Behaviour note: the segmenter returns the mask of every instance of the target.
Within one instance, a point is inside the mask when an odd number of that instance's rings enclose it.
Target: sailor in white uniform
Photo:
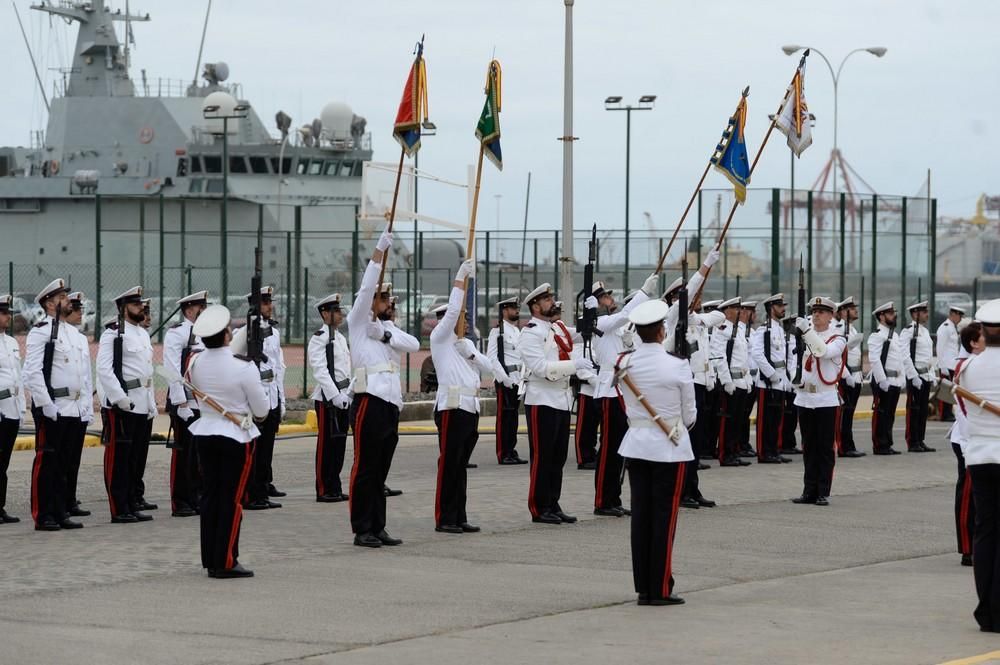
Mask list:
[[[19,311],[11,309],[13,299],[11,295],[0,296],[0,524],[20,522],[20,518],[8,514],[5,509],[8,482],[7,471],[25,408],[25,402],[22,377],[22,362],[18,341],[6,333],[11,329],[12,316]]]
[[[343,491],[340,475],[343,468],[349,423],[348,417],[351,398],[351,357],[346,337],[338,331],[343,322],[344,314],[341,305],[341,294],[335,293],[320,300],[316,305],[324,324],[310,339],[308,347],[308,359],[316,386],[311,396],[316,408],[318,427],[315,461],[315,486],[317,503],[335,503],[349,500]]]
[[[893,302],[889,300],[872,311],[878,323],[877,328],[868,337],[868,354],[871,371],[871,384],[873,395],[872,439],[874,455],[889,455],[900,454],[893,447],[892,430],[895,418],[895,412],[899,397],[906,384],[920,381],[911,359],[894,330],[896,323],[896,312]]]
[[[68,294],[69,310],[65,319],[68,330],[72,332],[84,369],[83,376],[83,388],[81,392],[81,414],[78,426],[69,433],[62,449],[63,457],[61,465],[64,471],[65,483],[64,497],[65,501],[64,513],[70,516],[78,517],[89,516],[91,512],[82,508],[77,495],[78,478],[86,430],[94,418],[93,398],[87,399],[82,395],[93,395],[94,386],[92,374],[89,341],[79,328],[83,320],[83,307],[84,295],[81,291]]]
[[[841,408],[835,438],[838,457],[853,458],[866,456],[865,452],[857,450],[853,432],[854,415],[862,389],[862,351],[860,342],[848,348],[847,363],[840,384]],[[852,295],[837,304],[837,318],[833,324],[839,328],[841,334],[849,339],[855,339],[858,332],[853,324],[858,318],[858,309]]]
[[[718,380],[723,389],[720,399],[719,459],[720,466],[729,467],[745,466],[750,464],[739,456],[746,399],[749,387],[748,349],[745,336],[740,334],[741,299],[737,296],[721,303],[717,309],[725,314],[727,321],[713,329],[710,342],[710,360],[716,369]]]
[[[918,376],[918,381],[907,383],[906,421],[905,438],[909,452],[935,452],[935,448],[929,447],[925,444],[926,426],[928,416],[930,392],[936,386],[938,378],[933,366],[934,346],[926,326],[929,315],[928,302],[922,301],[911,305],[907,308],[912,322],[899,333],[900,343],[907,354]]]
[[[948,315],[938,328],[936,334],[936,347],[937,365],[940,378],[953,378],[958,356],[962,348],[958,326],[965,314],[965,309],[953,304],[949,309]],[[942,400],[938,400],[938,407],[939,420],[951,423],[955,418],[952,405]]]
[[[516,448],[521,396],[520,392],[523,384],[519,349],[520,330],[518,326],[519,314],[519,305],[517,296],[500,300],[497,304],[499,316],[498,326],[491,328],[488,338],[486,355],[492,365],[495,382],[497,404],[496,429],[496,453],[498,464],[505,465],[527,464],[528,461],[519,457]]]

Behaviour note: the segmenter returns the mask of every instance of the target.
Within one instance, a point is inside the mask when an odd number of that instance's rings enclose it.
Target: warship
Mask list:
[[[151,294],[168,302],[184,292],[183,268],[195,266],[195,287],[219,290],[224,278],[231,298],[247,290],[259,226],[263,229],[264,272],[268,279],[279,283],[289,267],[310,269],[314,292],[351,288],[356,253],[363,260],[371,252],[377,233],[357,233],[357,212],[361,203],[363,164],[372,159],[371,138],[364,119],[343,102],[327,103],[317,119],[293,129],[290,116],[277,112],[273,136],[239,86],[229,81],[229,66],[223,62],[202,63],[200,48],[195,71],[201,71],[200,81],[153,80],[143,70],[138,84],[130,74],[129,42],[134,39],[133,24],[150,21],[150,15],[108,8],[102,0],[42,0],[30,8],[78,26],[72,62],[48,96],[36,68],[35,73],[48,114],[46,130],[35,132],[28,147],[0,147],[0,262],[36,266],[40,283],[44,276],[71,272],[74,286],[102,298],[105,313],[113,290],[142,280]],[[151,235],[139,259],[145,233],[158,231],[163,219],[162,264],[173,267],[160,294],[156,277],[156,235]],[[411,255],[398,241],[390,269],[407,266]],[[150,272],[135,274],[135,263],[149,263]],[[123,278],[117,265],[134,267]],[[291,233],[300,238],[293,256]],[[227,237],[224,250],[218,238]]]

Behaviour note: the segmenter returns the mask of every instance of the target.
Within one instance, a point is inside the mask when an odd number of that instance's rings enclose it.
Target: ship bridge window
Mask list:
[[[207,179],[205,182],[205,191],[208,193],[216,193],[220,194],[223,193],[223,181],[220,179]]]
[[[188,172],[188,160],[185,158],[178,158],[177,171],[176,173],[177,177],[185,177]]]
[[[284,158],[280,160],[281,164],[280,173],[286,175],[291,172],[291,158]],[[273,156],[270,160],[272,172],[277,174],[279,171],[279,158]]]
[[[299,175],[304,175],[306,172],[308,164],[308,160],[299,160],[298,164],[297,162],[296,173]]]
[[[249,159],[251,171],[255,174],[269,174],[268,161],[266,157],[258,156],[251,156]]]
[[[245,158],[241,156],[229,157],[229,169],[231,173],[247,173],[249,172]]]
[[[351,176],[354,169],[355,162],[351,161],[343,161],[341,165],[339,172],[339,176]]]
[[[323,164],[323,160],[313,160],[309,163],[308,174],[311,175],[320,175],[322,172]]]
[[[333,175],[337,175],[340,163],[339,161],[334,160],[330,160],[325,162],[324,175],[330,176]]]
[[[207,173],[222,173],[222,161],[220,156],[203,156],[204,166],[204,171]]]
[[[203,173],[202,162],[201,157],[196,156],[192,156],[190,159],[190,171],[192,174],[197,173]]]
[[[189,193],[201,193],[203,188],[203,182],[204,182],[202,178],[192,178],[190,182],[189,189]]]

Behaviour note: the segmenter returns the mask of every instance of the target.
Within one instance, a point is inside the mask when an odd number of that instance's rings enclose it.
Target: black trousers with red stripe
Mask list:
[[[209,570],[230,569],[238,563],[238,547],[242,515],[242,500],[250,471],[252,456],[252,443],[245,444],[224,436],[195,436],[193,440],[200,460],[204,483],[200,503],[200,537],[202,566]]]
[[[67,428],[67,437],[64,443],[60,448],[61,460],[60,466],[63,474],[65,486],[63,494],[65,504],[63,512],[67,513],[78,504],[77,492],[78,478],[87,426],[82,420],[78,420],[75,427]]]
[[[954,417],[953,406],[950,404],[942,400],[938,400],[937,404],[938,408],[938,413],[940,421],[953,421]],[[940,373],[950,380],[954,379],[954,370],[944,370]]]
[[[318,497],[326,495],[331,496],[343,494],[340,476],[344,464],[346,443],[349,424],[348,409],[338,409],[328,402],[316,399],[315,403],[318,425],[317,445],[315,457],[316,493]]]
[[[595,474],[595,508],[621,507],[621,472],[624,459],[617,453],[628,429],[628,420],[621,397],[595,399],[601,411],[601,442]]]
[[[4,418],[0,415],[0,511],[4,510],[6,502],[6,497],[8,481],[7,473],[13,449],[18,433],[20,425],[20,420]]]
[[[574,441],[577,464],[596,462],[597,454],[598,429],[601,418],[600,410],[593,397],[581,393],[578,397],[576,422],[574,436]]]
[[[130,470],[133,480],[133,512],[139,509],[139,503],[144,501],[145,489],[144,476],[152,432],[153,420],[146,415],[144,423],[137,427],[136,437],[133,441],[131,449]]]
[[[859,381],[852,387],[842,380],[838,383],[842,403],[840,411],[840,419],[836,434],[837,452],[841,454],[856,451],[853,429],[854,416],[862,388]]]
[[[386,500],[383,490],[398,440],[399,409],[394,405],[370,394],[356,394],[352,406],[354,417],[354,458],[349,493],[352,530],[356,534],[372,533],[378,535],[386,526]]]
[[[723,390],[720,399],[719,460],[724,461],[735,459],[739,454],[743,433],[743,428],[748,426],[745,417],[745,403],[748,391],[736,388],[731,396]]]
[[[497,405],[497,410],[495,430],[496,434],[496,454],[498,463],[506,458],[513,457],[516,453],[515,448],[517,443],[520,400],[517,387],[507,387],[499,382],[495,382]]]
[[[65,500],[65,472],[62,466],[64,457],[61,451],[70,433],[78,427],[79,418],[59,416],[56,421],[46,418],[41,409],[32,407],[36,431],[35,439],[36,451],[32,469],[31,496],[31,510],[35,525],[50,520],[58,522],[64,518]]]
[[[972,480],[966,469],[964,457],[961,447],[957,443],[952,443],[952,448],[957,460],[958,473],[957,477],[954,508],[958,549],[959,554],[971,555],[973,551],[972,547],[975,530],[975,518],[976,512],[972,494]]]
[[[109,409],[102,409],[102,415],[105,419],[104,438],[104,478],[112,517],[131,513],[135,510],[138,497],[136,491],[133,446],[142,441],[145,434],[147,416],[123,411],[116,407]]]
[[[757,416],[756,425],[757,451],[759,459],[778,457],[781,442],[778,437],[782,434],[782,422],[784,407],[785,391],[773,388],[757,388]]]
[[[871,384],[873,399],[872,438],[874,451],[887,450],[893,446],[893,440],[892,431],[895,418],[895,413],[900,395],[900,387],[890,386],[888,391],[882,391],[874,380]]]
[[[568,452],[570,412],[546,406],[526,405],[530,451],[530,479],[528,499],[529,510],[533,518],[543,513],[561,511],[560,501],[563,470]]]
[[[183,420],[177,413],[177,407],[167,404],[173,432],[173,443],[171,444],[170,491],[172,511],[181,511],[189,509],[197,509],[200,503],[201,476],[198,462],[197,449],[193,441],[193,436],[189,431],[189,426],[201,416],[199,410],[193,410],[194,417],[188,421]]]
[[[467,498],[467,472],[466,468],[478,439],[479,414],[472,413],[459,409],[435,411],[434,418],[438,431],[439,453],[435,502],[435,526],[450,525],[459,525],[468,521],[466,510]]]
[[[802,437],[804,476],[803,495],[809,497],[828,497],[831,492],[834,468],[836,457],[834,447],[834,428],[836,423],[838,407],[832,406],[828,407],[808,408],[800,406],[798,410],[798,419]]]
[[[751,385],[746,394],[743,408],[742,427],[740,443],[740,450],[746,452],[753,452],[750,442],[750,418],[758,398],[757,390]]]
[[[634,585],[636,593],[647,594],[650,599],[665,598],[673,593],[672,557],[678,513],[678,508],[684,482],[686,464],[682,462],[656,462],[631,458],[627,461],[631,495],[631,544]]]
[[[911,383],[907,382],[906,423],[905,437],[908,449],[911,449],[915,446],[924,443],[927,419],[929,414],[929,397],[931,382],[921,379],[921,388],[914,388]]]
[[[709,418],[709,414],[706,404],[706,396],[708,392],[703,384],[695,383],[696,422],[689,432],[694,459],[685,463],[686,466],[683,497],[696,499],[702,496],[699,485],[698,469],[700,456],[705,449],[707,429]]]
[[[247,485],[247,491],[249,502],[266,501],[268,497],[268,486],[272,477],[272,464],[275,439],[281,420],[281,414],[280,405],[270,410],[265,420],[258,427],[260,435],[255,442],[251,465],[251,470]]]
[[[797,446],[795,431],[798,424],[798,408],[794,405],[795,391],[784,391],[784,405],[783,418],[780,426],[781,436],[780,434],[781,451],[788,451],[795,450]]]
[[[976,510],[975,533],[973,547],[973,566],[976,590],[979,601],[973,615],[981,627],[990,631],[1000,630],[1000,464],[977,464],[966,467],[972,478],[972,489]]]
[[[701,455],[706,458],[718,458],[718,437],[720,428],[721,410],[721,396],[725,391],[717,385],[709,391],[706,387],[704,407],[706,412],[704,424],[705,432],[701,449]]]

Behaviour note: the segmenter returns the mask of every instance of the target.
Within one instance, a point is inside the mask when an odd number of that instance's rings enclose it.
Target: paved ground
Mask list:
[[[352,546],[346,504],[318,504],[313,501],[311,437],[282,441],[276,456],[277,483],[289,492],[284,508],[245,516],[240,559],[258,573],[254,580],[209,580],[198,567],[196,520],[169,518],[162,508],[148,525],[110,525],[100,480],[101,449],[85,450],[81,496],[95,513],[80,532],[35,533],[27,523],[0,527],[4,574],[0,580],[0,663],[418,663],[561,662],[704,663],[939,663],[1000,650],[997,637],[979,633],[971,616],[974,600],[971,569],[958,566],[952,522],[954,459],[942,440],[944,427],[932,422],[927,442],[940,448],[936,454],[838,460],[832,507],[795,506],[787,500],[800,491],[801,464],[711,470],[702,474],[705,494],[720,501],[719,508],[682,512],[675,551],[677,590],[689,603],[681,607],[636,607],[631,586],[627,520],[591,516],[593,475],[567,466],[563,506],[581,516],[579,525],[531,525],[526,508],[527,468],[491,464],[492,440],[482,440],[470,478],[470,514],[484,526],[483,534],[455,536],[434,533],[432,518],[437,444],[427,435],[403,438],[389,483],[406,491],[389,504],[390,531],[406,540],[404,547],[363,550]],[[17,452],[12,463],[9,510],[25,516],[31,453]],[[153,448],[148,472],[149,498],[165,506],[166,450]]]

